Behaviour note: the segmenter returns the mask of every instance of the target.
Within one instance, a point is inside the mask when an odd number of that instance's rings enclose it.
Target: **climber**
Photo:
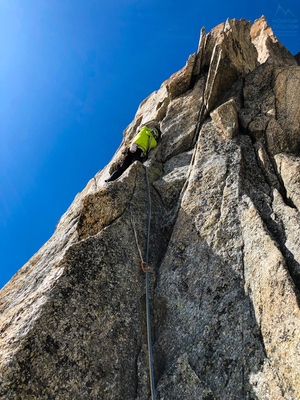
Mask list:
[[[105,182],[113,181],[120,177],[125,170],[135,161],[144,162],[150,150],[157,146],[157,142],[161,134],[160,130],[158,126],[149,127],[144,125],[139,132],[134,138],[130,147],[127,148],[119,166]]]

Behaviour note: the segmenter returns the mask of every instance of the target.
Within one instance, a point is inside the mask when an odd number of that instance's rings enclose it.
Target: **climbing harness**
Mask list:
[[[151,330],[151,320],[150,313],[151,309],[150,304],[149,276],[149,267],[148,269],[149,261],[149,244],[150,234],[151,212],[151,200],[149,183],[148,172],[147,167],[145,167],[146,182],[147,196],[148,200],[147,219],[147,229],[146,252],[146,262],[145,269],[146,291],[146,307],[147,329],[148,351],[149,370],[149,374],[151,390],[151,399],[154,400],[156,399],[155,384],[154,376],[153,359],[152,339]]]

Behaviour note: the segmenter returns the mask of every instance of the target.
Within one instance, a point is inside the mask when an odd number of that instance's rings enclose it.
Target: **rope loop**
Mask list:
[[[142,261],[141,264],[141,268],[144,273],[146,273],[146,261]],[[149,264],[148,266],[148,270],[150,273],[151,268]]]

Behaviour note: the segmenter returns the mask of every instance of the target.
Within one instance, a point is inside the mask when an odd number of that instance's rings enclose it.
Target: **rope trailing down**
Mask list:
[[[133,214],[131,205],[130,204],[130,209],[131,223],[134,233],[136,243],[139,254],[141,261],[141,268],[144,273],[146,272],[146,261],[144,261],[142,254],[142,252],[140,248],[138,238],[136,229],[133,217]],[[150,266],[148,266],[148,270],[150,271]]]
[[[150,314],[151,310],[150,303],[149,275],[149,244],[150,234],[151,212],[151,200],[149,183],[148,172],[147,167],[145,167],[146,182],[147,196],[148,200],[147,221],[147,229],[146,252],[146,263],[145,267],[146,295],[146,307],[147,329],[148,352],[149,370],[149,374],[151,390],[151,399],[156,400],[155,383],[154,377],[153,358],[152,333],[151,335],[151,318]]]

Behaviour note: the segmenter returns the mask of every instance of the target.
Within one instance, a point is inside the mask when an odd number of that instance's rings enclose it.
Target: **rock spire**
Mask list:
[[[150,394],[147,354],[144,275],[140,268],[140,258],[135,239],[145,254],[147,208],[144,166],[148,168],[151,190],[152,213],[150,243],[150,275],[155,382],[158,400],[242,399],[294,400],[300,398],[300,179],[300,68],[296,59],[277,39],[262,16],[252,24],[244,20],[228,20],[207,33],[202,29],[198,50],[188,58],[186,65],[162,84],[160,88],[141,103],[132,122],[124,131],[124,138],[112,161],[90,181],[61,218],[52,237],[23,267],[0,292],[0,360],[0,398],[5,400],[54,399],[147,400]],[[162,132],[161,141],[144,165],[135,162],[117,181],[107,184],[104,180],[117,163],[124,147],[129,144],[138,127],[150,121],[158,123]]]

